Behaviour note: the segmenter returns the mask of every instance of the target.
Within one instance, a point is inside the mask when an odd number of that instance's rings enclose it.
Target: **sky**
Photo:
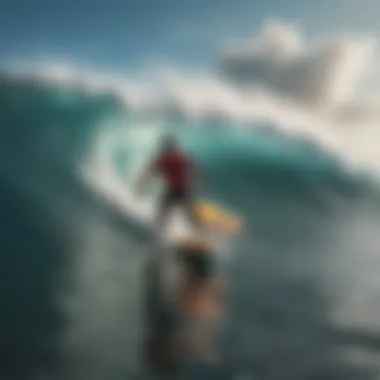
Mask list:
[[[218,51],[225,41],[248,37],[257,31],[266,20],[272,19],[296,23],[309,38],[318,38],[335,33],[366,34],[377,36],[380,31],[378,16],[380,5],[376,0],[271,0],[137,0],[80,0],[53,1],[43,0],[6,0],[1,2],[0,11],[0,63],[16,59],[38,59],[42,57],[62,57],[69,58],[87,66],[109,68],[123,70],[135,69],[149,61],[166,60],[190,67],[211,65]]]

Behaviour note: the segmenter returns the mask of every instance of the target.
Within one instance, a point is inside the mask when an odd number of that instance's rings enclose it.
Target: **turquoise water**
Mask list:
[[[143,324],[138,305],[141,286],[139,275],[149,247],[139,241],[85,185],[79,169],[82,163],[102,162],[106,170],[116,173],[119,180],[129,182],[154,151],[154,142],[141,135],[143,121],[135,119],[114,95],[85,93],[77,89],[66,89],[22,81],[16,82],[3,77],[1,81],[0,112],[1,249],[0,270],[1,311],[0,338],[0,377],[6,379],[31,379],[44,373],[48,378],[83,379],[143,378],[137,349]],[[337,159],[319,149],[315,144],[274,132],[272,126],[260,125],[249,129],[228,123],[222,126],[204,123],[196,125],[170,120],[149,121],[149,131],[174,129],[183,143],[203,168],[206,182],[204,191],[230,206],[246,218],[247,231],[234,245],[234,258],[228,270],[231,285],[230,326],[223,349],[227,374],[248,373],[258,379],[371,379],[373,367],[369,360],[359,364],[346,353],[352,349],[360,350],[369,357],[376,356],[378,306],[374,299],[375,280],[378,276],[377,240],[379,217],[378,191],[354,175]],[[363,313],[349,319],[359,305]],[[345,323],[336,314],[349,318]],[[109,142],[106,136],[118,136]]]

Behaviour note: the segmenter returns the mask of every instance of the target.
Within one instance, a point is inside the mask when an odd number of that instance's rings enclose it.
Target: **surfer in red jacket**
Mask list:
[[[194,227],[198,227],[200,224],[195,212],[193,203],[192,188],[197,174],[194,163],[190,157],[181,148],[173,136],[167,136],[163,139],[162,149],[153,161],[142,179],[146,179],[153,175],[158,175],[164,180],[165,188],[159,206],[157,221],[158,227],[162,228],[165,224],[169,212],[175,206],[181,206],[184,210],[188,218]]]

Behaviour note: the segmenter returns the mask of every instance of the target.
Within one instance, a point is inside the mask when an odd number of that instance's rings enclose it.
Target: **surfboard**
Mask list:
[[[197,216],[200,221],[205,227],[214,229],[224,234],[231,235],[235,235],[242,232],[242,220],[235,214],[220,205],[216,202],[211,200],[202,199],[195,202],[195,212]]]

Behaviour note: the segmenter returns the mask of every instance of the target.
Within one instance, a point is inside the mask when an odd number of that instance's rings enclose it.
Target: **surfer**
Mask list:
[[[192,192],[194,183],[198,174],[192,159],[179,145],[175,138],[169,135],[164,137],[161,150],[148,167],[141,177],[139,181],[144,182],[155,175],[159,175],[164,181],[165,188],[159,205],[158,214],[156,222],[159,229],[162,229],[166,222],[168,214],[174,206],[181,206],[184,210],[191,224],[196,228],[200,227],[200,222],[195,211]]]

